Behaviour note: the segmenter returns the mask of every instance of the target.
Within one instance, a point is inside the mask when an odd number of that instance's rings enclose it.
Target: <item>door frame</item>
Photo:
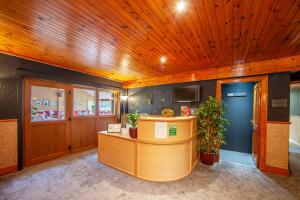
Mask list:
[[[225,84],[229,84],[247,82],[259,82],[261,86],[260,105],[260,112],[259,121],[260,125],[259,134],[259,151],[257,156],[258,158],[258,165],[257,167],[261,170],[266,170],[267,167],[266,162],[266,146],[267,124],[267,120],[268,98],[268,77],[269,76],[265,75],[264,76],[260,76],[244,77],[239,78],[223,79],[217,80],[216,92],[216,96],[218,100],[222,101],[222,85]]]
[[[96,119],[96,132],[100,130],[101,122],[103,120],[110,120],[114,123],[118,122],[120,111],[119,99],[120,93],[117,89],[109,89],[98,87],[81,85],[50,80],[30,77],[24,77],[22,80],[22,114],[23,118],[21,124],[22,122],[22,142],[21,140],[22,145],[20,154],[23,160],[22,164],[22,168],[53,159],[57,158],[74,153],[86,150],[90,148],[84,148],[80,150],[74,151],[68,149],[68,151],[64,153],[54,156],[50,156],[46,159],[40,162],[34,163],[30,162],[28,155],[28,144],[25,143],[28,141],[28,133],[30,130],[28,129],[30,125],[31,119],[30,113],[28,111],[31,105],[31,86],[34,85],[49,87],[60,87],[65,89],[65,110],[65,119],[60,123],[67,123],[68,134],[67,143],[71,146],[71,141],[72,129],[71,129],[73,118],[74,120],[73,112],[74,88],[87,89],[96,90],[96,111],[95,116],[91,116]],[[115,111],[114,115],[99,115],[99,91],[109,91],[115,93],[114,100]],[[98,141],[96,133],[95,138],[96,145],[91,148],[96,148]],[[46,122],[35,122],[36,124],[41,123],[48,123]],[[81,119],[78,116],[77,119]]]

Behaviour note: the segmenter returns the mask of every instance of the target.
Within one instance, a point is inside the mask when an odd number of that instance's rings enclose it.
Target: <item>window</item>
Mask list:
[[[36,86],[32,86],[31,89],[31,121],[34,122],[43,121],[64,120],[65,118],[65,91],[64,89],[45,87]]]
[[[114,113],[114,93],[106,91],[100,91],[99,94],[99,114],[102,115],[113,115]]]
[[[73,116],[93,116],[95,115],[96,105],[96,91],[87,89],[74,88],[73,103]]]

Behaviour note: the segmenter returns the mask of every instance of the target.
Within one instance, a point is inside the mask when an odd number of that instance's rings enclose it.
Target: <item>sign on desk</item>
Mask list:
[[[168,129],[167,122],[155,122],[155,138],[164,139],[162,138],[167,138],[168,133]]]

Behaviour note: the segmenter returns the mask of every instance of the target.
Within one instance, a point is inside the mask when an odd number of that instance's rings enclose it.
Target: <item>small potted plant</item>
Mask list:
[[[131,127],[129,129],[129,133],[130,137],[135,138],[137,138],[137,123],[139,116],[140,115],[136,112],[128,114],[127,118],[127,122],[129,123]]]
[[[204,164],[211,165],[214,163],[216,154],[218,150],[218,148],[221,144],[225,144],[224,133],[226,130],[225,125],[229,124],[228,120],[224,118],[224,107],[222,103],[213,97],[209,97],[207,101],[201,104],[196,111],[197,120],[198,124],[198,132],[200,155],[200,159]]]

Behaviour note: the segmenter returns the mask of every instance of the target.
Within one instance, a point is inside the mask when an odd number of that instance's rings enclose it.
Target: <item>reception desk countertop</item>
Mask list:
[[[170,121],[168,122],[177,121],[182,121],[196,119],[196,117],[194,116],[175,116],[171,117],[155,116],[144,116],[146,117],[141,117],[140,116],[139,121],[151,120],[152,121]]]

